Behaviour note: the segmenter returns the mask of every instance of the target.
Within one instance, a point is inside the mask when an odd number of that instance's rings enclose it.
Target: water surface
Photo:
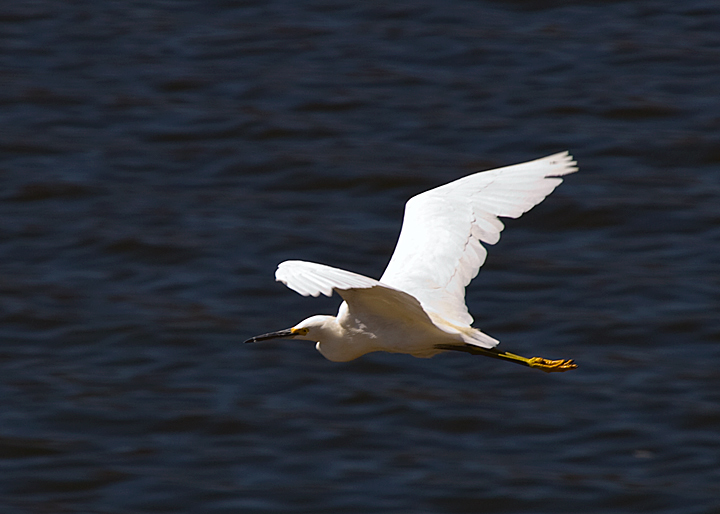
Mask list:
[[[720,94],[720,8],[711,1],[411,2],[50,2],[12,2],[0,8],[0,334],[0,503],[4,512],[334,513],[338,512],[493,513],[717,512],[720,508],[720,320]],[[579,370],[555,376],[463,353],[426,359],[377,353],[346,364],[328,363],[308,343],[288,341],[243,347],[241,341],[254,334],[288,327],[312,313],[335,313],[339,299],[305,299],[272,280],[275,264],[289,258],[318,261],[379,278],[393,250],[405,202],[411,195],[482,169],[518,162],[569,149],[581,166],[545,203],[508,226],[466,297],[477,325],[517,353],[577,359]]]

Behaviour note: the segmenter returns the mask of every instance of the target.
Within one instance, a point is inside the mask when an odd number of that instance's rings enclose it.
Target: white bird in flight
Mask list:
[[[290,338],[315,341],[317,350],[327,359],[338,362],[349,361],[371,352],[381,351],[427,357],[451,350],[483,355],[520,364],[548,372],[564,371],[578,367],[572,360],[550,360],[539,357],[526,358],[496,349],[499,341],[471,326],[473,321],[465,304],[465,288],[478,273],[488,253],[481,243],[496,244],[505,225],[497,217],[517,218],[538,204],[563,181],[560,177],[577,171],[576,163],[567,151],[532,161],[473,174],[415,196],[406,203],[402,228],[395,250],[385,271],[379,281],[362,275],[316,263],[294,260],[282,262],[277,269],[275,278],[303,296],[331,296],[334,290],[344,299],[336,316],[314,315],[288,329],[252,337],[246,343],[278,338]]]

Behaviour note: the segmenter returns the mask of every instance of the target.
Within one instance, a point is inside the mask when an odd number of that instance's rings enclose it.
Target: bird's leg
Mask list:
[[[512,362],[547,372],[562,372],[577,368],[577,365],[571,360],[564,359],[556,360],[550,360],[539,357],[526,358],[509,352],[500,351],[494,348],[488,349],[468,344],[461,345],[445,344],[434,345],[438,349],[445,350],[460,351],[477,355],[484,355],[489,357]]]
[[[572,359],[565,359],[551,360],[540,357],[535,357],[527,358],[515,355],[508,352],[504,352],[499,355],[506,355],[509,359],[518,359],[515,361],[526,365],[532,368],[536,368],[545,372],[562,372],[577,368],[577,366]]]

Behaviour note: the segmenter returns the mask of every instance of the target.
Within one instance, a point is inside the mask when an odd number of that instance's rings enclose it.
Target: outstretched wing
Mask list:
[[[349,305],[351,310],[356,309],[377,315],[391,317],[398,322],[403,320],[414,323],[432,323],[417,299],[407,293],[381,283],[374,279],[348,271],[316,263],[296,260],[281,262],[276,271],[276,279],[303,296],[317,296],[321,294],[330,297],[335,289]]]
[[[380,282],[409,293],[418,299],[426,311],[438,314],[448,321],[461,325],[470,325],[473,321],[465,304],[465,288],[477,274],[486,257],[486,249],[479,243],[496,244],[504,227],[498,216],[516,218],[538,204],[562,182],[561,176],[577,171],[576,163],[567,151],[529,162],[477,173],[425,192],[410,199],[406,204],[403,225],[396,248]]]
[[[382,285],[376,280],[359,274],[320,264],[296,260],[289,260],[279,264],[275,274],[276,280],[281,282],[291,289],[304,296],[310,296],[317,297],[321,294],[330,297],[334,289],[343,290],[357,288],[362,289]]]

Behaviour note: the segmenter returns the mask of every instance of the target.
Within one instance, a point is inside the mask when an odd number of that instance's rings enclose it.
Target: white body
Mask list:
[[[482,348],[493,348],[499,341],[471,326],[473,320],[465,304],[465,288],[477,274],[486,257],[486,251],[481,243],[496,244],[505,225],[497,217],[516,218],[539,203],[562,182],[561,176],[578,171],[567,151],[537,160],[471,175],[413,197],[406,204],[402,230],[394,253],[380,281],[324,265],[300,261],[285,261],[278,266],[275,278],[302,295],[331,295],[334,289],[345,299],[336,316],[312,316],[286,332],[292,337],[317,341],[316,348],[331,361],[348,361],[373,351],[405,353],[418,357],[429,357],[441,351],[436,345],[470,344]]]
[[[463,327],[454,326],[438,316],[426,313],[419,302],[412,295],[378,284],[370,287],[340,290],[346,301],[341,304],[337,316],[313,316],[298,324],[294,329],[309,328],[308,334],[297,334],[294,338],[318,341],[315,348],[330,361],[350,361],[367,353],[378,351],[409,354],[418,357],[430,357],[442,351],[435,348],[436,344],[462,344],[467,341],[488,348],[495,346],[496,340],[469,326]],[[279,268],[284,271],[286,267],[303,268],[312,267],[312,273],[322,273],[325,266],[301,261],[287,261]]]

